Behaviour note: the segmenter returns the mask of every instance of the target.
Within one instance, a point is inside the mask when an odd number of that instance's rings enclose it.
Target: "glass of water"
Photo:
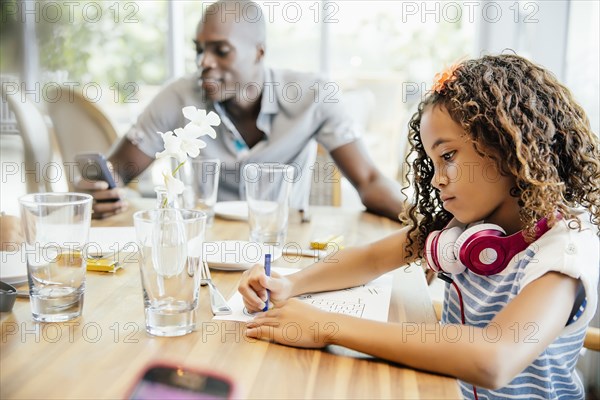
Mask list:
[[[85,284],[86,260],[86,251],[91,221],[92,199],[90,195],[79,193],[36,193],[25,195],[19,199],[26,248],[29,289],[33,319],[42,322],[58,322],[70,320],[79,317],[82,313]]]
[[[141,252],[139,260],[144,300],[146,327],[148,333],[158,336],[182,336],[195,330],[200,280],[200,269],[202,246],[205,232],[206,214],[199,211],[180,209],[156,209],[136,212],[134,216],[134,223],[138,244]]]
[[[191,209],[199,209],[207,214],[207,226],[212,226],[214,219],[214,208],[217,201],[220,172],[220,160],[216,158],[207,158],[199,157],[187,162],[179,169],[179,175],[185,185],[185,189],[183,195],[184,208]]]
[[[272,245],[281,248],[285,243],[287,233],[290,195],[294,180],[295,172],[293,166],[277,163],[270,163],[256,164],[244,165],[243,174],[246,191],[246,198],[248,205],[250,232],[250,241]]]

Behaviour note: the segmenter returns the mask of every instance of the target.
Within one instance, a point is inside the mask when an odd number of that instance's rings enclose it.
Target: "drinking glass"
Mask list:
[[[243,174],[246,191],[246,198],[248,205],[250,232],[250,241],[281,247],[284,245],[287,233],[290,195],[294,179],[294,168],[289,165],[274,163],[253,164],[244,165]]]
[[[138,244],[141,252],[139,261],[144,301],[146,328],[148,333],[158,336],[182,336],[195,330],[199,288],[201,278],[200,273],[201,254],[205,231],[206,213],[193,210],[163,208],[136,212],[134,216],[134,223]]]
[[[219,183],[220,167],[220,160],[216,158],[196,158],[191,160],[190,166],[183,165],[180,171],[180,176],[186,187],[183,194],[184,208],[193,209],[199,209],[207,214],[207,225],[212,226],[214,219],[214,209],[217,199]]]
[[[156,194],[156,208],[181,208],[182,198],[181,194],[173,196],[170,200],[166,186],[157,186],[154,190]]]
[[[80,316],[82,312],[85,287],[86,257],[92,209],[92,198],[89,194],[75,193],[36,193],[23,196],[19,199],[25,241],[30,300],[33,319],[42,322],[58,322],[70,320]]]

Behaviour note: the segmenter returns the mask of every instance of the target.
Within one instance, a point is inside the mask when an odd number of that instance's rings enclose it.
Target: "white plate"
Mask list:
[[[215,204],[214,210],[216,216],[226,219],[235,220],[246,221],[248,218],[248,207],[246,201],[227,201],[225,202],[219,202]]]
[[[271,253],[273,261],[281,257],[282,253],[281,249],[253,242],[243,241],[235,241],[219,241],[205,242],[203,245],[203,257],[208,263],[210,268],[231,271],[240,271],[249,269],[255,264],[260,264],[264,263],[264,254]]]
[[[26,256],[25,252],[18,251],[16,252],[0,252],[0,280],[9,284],[19,284],[27,281],[27,275]],[[23,249],[24,245],[20,248]]]

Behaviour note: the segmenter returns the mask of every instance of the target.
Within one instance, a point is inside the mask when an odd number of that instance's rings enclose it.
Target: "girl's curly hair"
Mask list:
[[[407,251],[412,255],[414,249],[422,256],[426,237],[431,231],[442,229],[454,216],[443,209],[439,193],[431,184],[434,174],[434,164],[425,153],[420,133],[421,119],[424,112],[434,106],[443,107],[455,122],[463,128],[480,154],[492,158],[497,164],[502,174],[515,177],[516,185],[510,194],[519,198],[521,220],[528,238],[533,238],[536,221],[546,216],[550,224],[554,223],[557,211],[566,219],[573,219],[574,227],[581,229],[581,222],[570,212],[571,207],[585,207],[591,214],[591,222],[598,226],[600,219],[600,154],[598,137],[592,132],[586,115],[567,88],[558,82],[550,72],[517,55],[505,54],[466,61],[459,64],[436,90],[431,92],[419,105],[409,124],[409,139],[411,150],[406,159],[407,168],[406,181],[414,180],[414,198],[411,206],[406,208],[402,220],[409,224]]]

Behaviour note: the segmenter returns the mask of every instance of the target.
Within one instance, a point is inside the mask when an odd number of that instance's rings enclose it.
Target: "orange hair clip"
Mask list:
[[[434,76],[434,80],[432,90],[438,93],[440,93],[445,89],[446,83],[455,79],[454,73],[458,68],[460,64],[454,64],[447,68],[443,71],[438,73]]]

